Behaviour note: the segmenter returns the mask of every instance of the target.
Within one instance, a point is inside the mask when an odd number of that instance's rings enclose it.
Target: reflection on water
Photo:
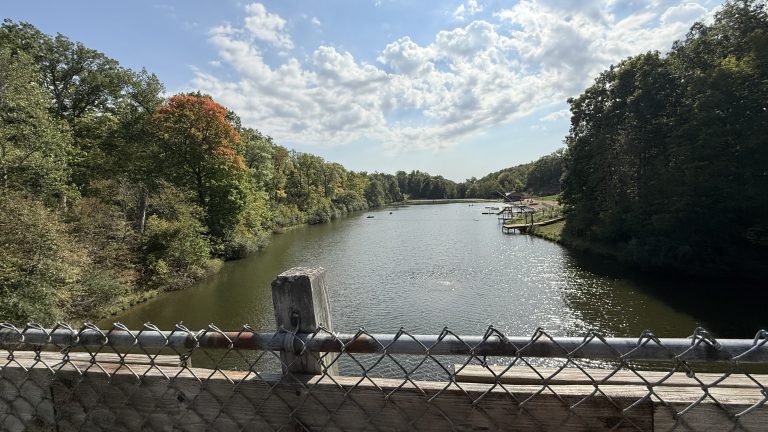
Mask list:
[[[481,207],[456,204],[408,206],[363,213],[327,225],[302,227],[275,236],[267,249],[244,260],[228,263],[218,274],[186,290],[167,294],[139,306],[115,318],[133,328],[149,321],[165,329],[180,321],[193,330],[214,323],[222,329],[236,329],[248,322],[257,330],[270,331],[274,329],[270,282],[279,272],[294,266],[323,266],[326,270],[335,331],[352,332],[362,326],[375,333],[396,332],[401,326],[414,333],[438,333],[446,326],[458,334],[482,334],[489,324],[508,334],[529,335],[539,326],[556,335],[576,335],[593,328],[613,336],[635,336],[648,327],[661,336],[687,336],[699,324],[712,329],[718,336],[751,337],[759,326],[767,326],[765,313],[755,305],[765,302],[728,298],[728,288],[702,286],[701,295],[677,295],[675,291],[695,282],[652,275],[637,275],[601,258],[576,256],[557,244],[523,235],[502,235],[495,217],[480,215]]]

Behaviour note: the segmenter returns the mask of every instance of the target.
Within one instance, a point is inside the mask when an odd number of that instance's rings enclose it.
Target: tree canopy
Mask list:
[[[681,268],[689,271],[764,277],[768,258],[768,195],[764,192],[768,181],[768,135],[768,19],[764,2],[746,0],[727,2],[711,24],[695,23],[685,39],[677,42],[666,57],[654,51],[631,57],[603,72],[581,96],[570,100],[572,114],[562,198],[568,213],[565,238],[609,245],[619,256],[645,265]]]
[[[404,199],[395,175],[356,172],[312,154],[287,150],[256,129],[243,127],[238,116],[205,94],[192,93],[163,96],[163,83],[151,72],[129,70],[104,54],[60,35],[48,36],[29,24],[5,20],[0,28],[0,206],[3,213],[0,222],[0,285],[8,299],[5,316],[19,320],[96,319],[155,290],[182,288],[216,269],[220,260],[240,257],[266,245],[269,234],[294,224],[326,222],[352,211],[389,204]],[[442,178],[412,173],[411,197],[451,197],[455,184]]]

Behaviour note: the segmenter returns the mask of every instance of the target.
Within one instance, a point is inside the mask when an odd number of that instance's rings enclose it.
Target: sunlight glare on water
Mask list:
[[[702,309],[682,310],[648,293],[659,281],[640,281],[626,275],[616,275],[575,256],[562,246],[542,239],[517,234],[503,235],[495,216],[480,214],[480,208],[462,203],[433,205],[413,205],[360,213],[326,225],[300,227],[274,237],[266,249],[243,260],[227,263],[220,273],[186,290],[166,294],[105,322],[120,321],[134,328],[148,321],[167,328],[180,321],[191,328],[202,328],[212,322],[224,329],[236,329],[246,322],[263,331],[275,330],[269,283],[277,274],[293,266],[323,266],[326,270],[335,331],[353,332],[362,327],[378,333],[394,332],[403,327],[414,333],[438,333],[446,326],[459,334],[482,334],[489,324],[510,335],[526,336],[540,326],[555,335],[578,335],[589,329],[597,329],[609,335],[636,336],[644,329],[651,328],[659,335],[686,336],[699,324],[719,326],[729,332],[741,331],[705,317],[694,316]],[[599,259],[603,266],[612,269],[614,265]]]

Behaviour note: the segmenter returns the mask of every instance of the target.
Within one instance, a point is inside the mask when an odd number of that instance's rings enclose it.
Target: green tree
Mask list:
[[[365,197],[370,207],[379,207],[385,205],[385,191],[382,185],[376,178],[370,180],[365,190]]]
[[[121,206],[125,214],[139,233],[143,234],[150,203],[149,198],[158,188],[162,177],[161,151],[151,127],[151,115],[162,105],[163,100],[160,96],[163,90],[163,85],[155,75],[143,70],[138,73],[131,73],[131,80],[126,94],[115,111],[119,125],[116,132],[104,146],[105,150],[108,175],[119,187],[122,200]]]
[[[151,122],[158,141],[165,172],[168,180],[175,185],[194,191],[200,208],[204,209],[206,223],[213,236],[223,237],[227,231],[233,229],[245,204],[247,189],[245,178],[248,170],[239,153],[239,135],[227,119],[228,111],[209,97],[197,94],[171,96],[153,115]]]
[[[164,186],[158,190],[154,213],[148,217],[146,230],[141,242],[141,248],[144,271],[144,280],[149,286],[172,289],[182,288],[203,276],[208,272],[212,264],[210,259],[211,245],[204,236],[206,229],[200,222],[202,215],[202,208],[190,203],[187,194],[180,190],[171,186]]]
[[[65,317],[65,311],[72,300],[72,294],[82,279],[84,268],[88,267],[88,257],[69,234],[66,227],[57,214],[46,208],[41,202],[7,190],[0,198],[0,290],[3,300],[0,304],[0,312],[5,320],[13,322],[36,322],[49,325]]]
[[[564,238],[610,245],[623,258],[646,265],[672,267],[707,273],[735,273],[760,277],[766,276],[764,263],[768,258],[768,199],[765,193],[765,168],[768,164],[768,142],[763,131],[768,130],[768,113],[764,107],[768,96],[768,21],[765,2],[746,0],[727,2],[710,25],[695,23],[685,40],[677,42],[667,58],[653,52],[632,57],[607,70],[579,97],[570,101],[572,113],[562,197],[568,216]]]
[[[8,48],[1,48],[0,53],[0,191],[12,189],[28,191],[50,199],[54,196],[63,197],[67,192],[68,158],[72,151],[71,140],[65,132],[65,128],[50,116],[48,109],[50,105],[46,92],[37,82],[38,74],[31,60],[22,52],[12,53]]]
[[[250,172],[254,185],[259,191],[267,191],[272,183],[275,175],[275,168],[272,162],[275,155],[276,149],[271,138],[263,135],[258,130],[247,128],[240,130],[240,139],[244,162]]]

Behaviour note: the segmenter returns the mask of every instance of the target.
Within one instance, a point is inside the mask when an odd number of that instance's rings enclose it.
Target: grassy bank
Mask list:
[[[627,262],[620,254],[618,249],[606,245],[578,240],[570,239],[562,235],[566,222],[567,221],[563,220],[549,225],[532,227],[534,228],[528,231],[531,235],[558,243],[571,249],[608,257],[624,262]]]
[[[535,236],[559,243],[562,243],[562,232],[565,225],[565,221],[561,221],[549,225],[533,227],[534,228],[530,230],[530,234]]]
[[[107,320],[110,317],[114,316],[123,311],[138,304],[143,303],[167,291],[160,289],[151,289],[149,290],[132,292],[120,297],[118,300],[109,305],[102,315],[95,319],[95,321]]]

